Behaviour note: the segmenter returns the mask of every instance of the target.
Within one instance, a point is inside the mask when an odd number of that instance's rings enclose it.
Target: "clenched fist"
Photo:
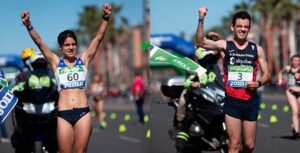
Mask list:
[[[109,17],[112,11],[112,7],[111,6],[107,4],[103,4],[102,6],[103,14],[104,12],[104,17],[107,18]]]
[[[21,15],[21,17],[23,25],[27,27],[27,28],[31,25],[30,20],[30,15],[29,11],[25,10]]]
[[[199,19],[204,19],[208,10],[206,7],[200,7],[198,10],[199,15]]]

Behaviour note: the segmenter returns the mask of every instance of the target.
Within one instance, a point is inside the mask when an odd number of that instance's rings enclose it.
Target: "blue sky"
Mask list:
[[[178,34],[181,32],[185,32],[187,40],[190,40],[191,36],[196,32],[198,21],[198,8],[201,6],[205,6],[209,9],[205,20],[204,27],[206,30],[213,26],[221,24],[221,18],[226,15],[233,10],[233,6],[238,3],[242,2],[244,0],[151,0],[150,6],[151,10],[150,12],[151,18],[150,27],[151,33],[155,34],[166,33]]]
[[[142,12],[142,0],[1,0],[0,5],[0,54],[15,54],[19,55],[25,47],[30,47],[38,50],[36,46],[31,39],[28,34],[26,28],[22,24],[20,17],[20,14],[26,9],[30,11],[31,15],[31,21],[33,26],[38,32],[42,38],[48,45],[51,48],[57,48],[57,37],[60,32],[66,29],[72,29],[77,27],[78,15],[83,9],[84,5],[94,4],[100,7],[104,3],[109,3],[122,4],[123,8],[119,16],[123,16],[129,19],[129,25],[133,26],[137,24],[142,22],[143,15]]]
[[[142,10],[142,0],[46,0],[1,0],[0,5],[0,54],[15,54],[19,55],[24,48],[31,47],[37,50],[37,48],[27,33],[26,28],[22,26],[20,15],[25,9],[29,10],[31,14],[31,20],[34,27],[39,33],[44,41],[47,43],[50,48],[57,48],[57,43],[56,41],[58,33],[66,29],[72,29],[77,27],[78,15],[82,10],[83,5],[94,4],[100,6],[104,3],[110,3],[123,4],[123,9],[119,16],[126,16],[129,20],[129,24],[132,26],[142,22],[143,15]],[[234,7],[232,6],[242,0],[228,0],[224,1],[216,0],[150,0],[151,28],[150,26],[151,33],[171,33],[178,34],[182,31],[184,31],[189,39],[191,35],[195,33],[198,20],[198,15],[197,13],[198,7],[204,5],[208,7],[208,14],[205,23],[205,28],[220,24],[222,16],[227,14]],[[222,5],[215,5],[221,2],[222,2]]]

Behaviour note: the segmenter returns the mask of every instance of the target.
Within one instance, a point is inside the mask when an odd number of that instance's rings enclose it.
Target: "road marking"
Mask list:
[[[287,105],[286,105],[283,107],[283,111],[286,112],[290,111],[289,110],[289,106]]]
[[[266,104],[262,102],[260,105],[260,109],[265,109],[266,108]]]
[[[258,118],[256,119],[260,120],[262,117],[260,112],[258,115]]]
[[[267,124],[262,123],[258,123],[258,126],[265,128],[269,128],[269,125]]]
[[[270,122],[269,120],[270,123],[274,123],[278,122],[278,120],[276,116],[274,115],[273,114],[270,118]]]
[[[99,124],[104,128],[108,127],[107,126],[107,122],[105,121],[103,121]]]
[[[144,115],[144,121],[146,124],[149,120],[149,116],[148,115]]]
[[[141,141],[138,139],[134,138],[122,135],[120,135],[120,138],[124,140],[136,143],[139,143]]]
[[[146,133],[146,138],[150,138],[151,136],[151,130],[149,128]]]
[[[273,111],[277,110],[278,106],[275,104],[273,104],[271,108]]]
[[[111,113],[110,116],[111,119],[113,120],[117,118],[117,114],[115,113]]]
[[[125,114],[124,117],[124,121],[129,121],[131,118],[130,114]]]
[[[119,132],[122,133],[123,133],[127,131],[127,127],[123,124],[120,124],[119,127]]]

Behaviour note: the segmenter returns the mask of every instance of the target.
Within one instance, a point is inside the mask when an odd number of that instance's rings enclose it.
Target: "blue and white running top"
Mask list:
[[[64,61],[62,57],[59,61],[59,63],[57,69],[55,73],[55,77],[58,89],[58,91],[69,88],[85,88],[86,86],[86,82],[87,70],[83,62],[80,58],[77,57],[74,65],[72,66],[67,66]]]

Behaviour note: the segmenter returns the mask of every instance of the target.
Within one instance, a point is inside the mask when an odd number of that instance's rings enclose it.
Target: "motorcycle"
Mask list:
[[[55,83],[51,83],[50,87],[38,87],[30,88],[27,81],[24,86],[24,90],[20,91],[14,91],[14,93],[19,99],[19,100],[13,111],[12,115],[13,121],[14,131],[12,135],[11,141],[16,153],[25,153],[29,152],[40,153],[46,153],[44,152],[54,153],[58,150],[56,134],[57,124],[57,109],[58,93],[56,89]],[[47,74],[48,77],[51,74]],[[40,74],[35,74],[38,76]]]
[[[194,114],[191,124],[188,131],[189,139],[185,148],[183,152],[189,153],[196,152],[218,150],[222,153],[228,152],[228,137],[226,131],[226,127],[224,121],[224,115],[223,108],[225,93],[224,88],[216,83],[209,83],[198,88],[194,88],[188,92],[188,97],[186,111]],[[180,95],[184,88],[183,85],[185,78],[183,77],[172,77],[167,80],[163,81],[161,85],[161,90],[164,95],[170,98],[169,105],[175,108],[175,112],[174,121],[173,123],[174,127],[168,131],[171,139],[175,140],[176,136],[179,131],[176,127],[176,112],[178,105]]]

